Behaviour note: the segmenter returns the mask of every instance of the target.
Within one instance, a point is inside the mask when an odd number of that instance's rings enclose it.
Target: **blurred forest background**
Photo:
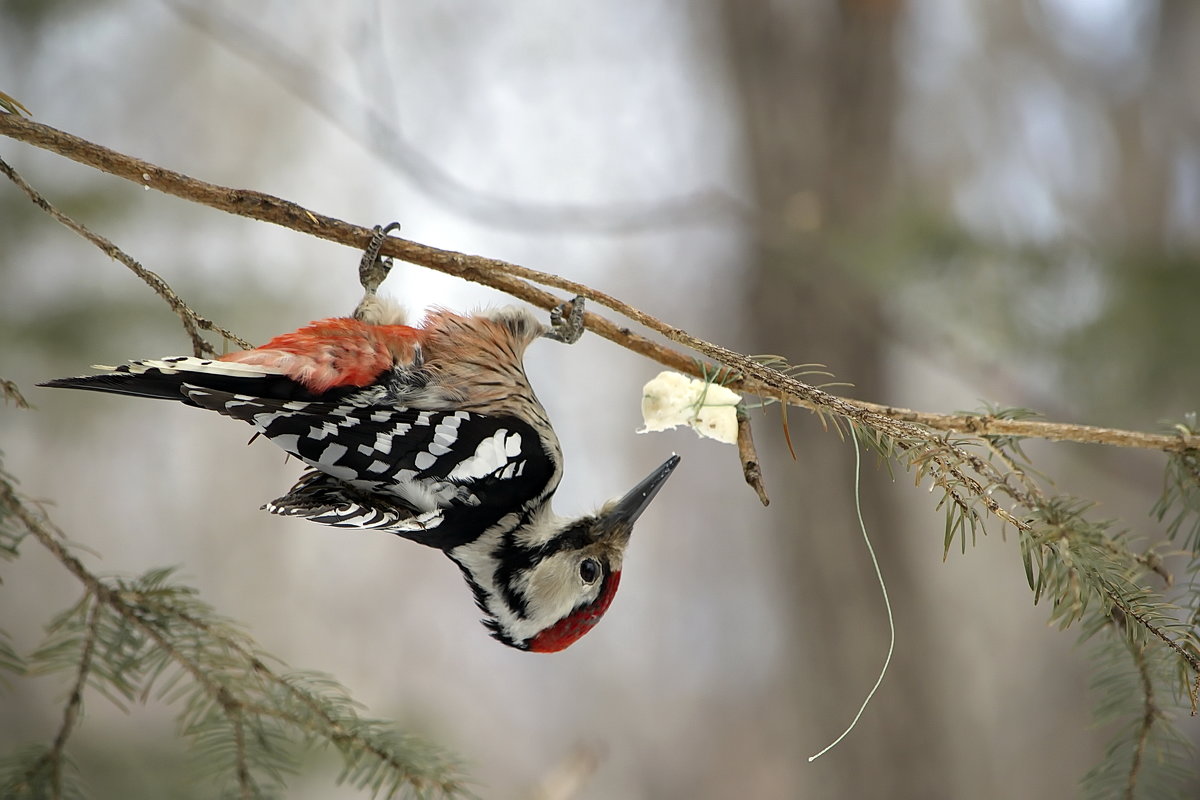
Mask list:
[[[732,349],[826,364],[857,398],[930,411],[975,409],[985,400],[1037,409],[1052,419],[1150,430],[1197,407],[1200,387],[1200,4],[1186,0],[833,0],[669,2],[73,2],[0,0],[0,88],[26,104],[37,121],[216,184],[261,190],[361,225],[401,220],[406,238],[564,274]],[[129,574],[168,564],[291,666],[331,672],[377,715],[463,754],[484,798],[1060,798],[1102,757],[1108,730],[1090,725],[1087,657],[1032,604],[1014,539],[993,535],[942,563],[943,515],[906,479],[872,467],[864,474],[865,508],[894,604],[899,637],[893,669],[851,738],[812,765],[805,760],[841,732],[874,679],[888,642],[880,595],[855,525],[849,445],[801,412],[789,418],[799,460],[791,462],[774,410],[755,424],[773,504],[764,510],[743,482],[734,452],[684,432],[638,437],[640,386],[660,368],[597,339],[531,349],[527,368],[562,437],[568,465],[557,508],[573,513],[618,493],[674,449],[684,464],[638,528],[619,597],[601,626],[565,653],[538,658],[488,640],[456,569],[439,554],[385,536],[355,535],[264,515],[257,506],[285,491],[299,468],[225,419],[166,404],[32,388],[95,363],[190,352],[176,317],[125,269],[52,221],[12,188],[0,189],[0,376],[16,381],[37,410],[0,409],[0,450],[27,495],[54,500],[53,516],[98,572]],[[354,308],[357,252],[167,197],[3,139],[0,154],[55,204],[163,275],[197,311],[253,341]],[[190,778],[169,710],[153,703],[123,712],[93,694],[70,750],[97,797],[208,797],[212,787]],[[1027,448],[1062,491],[1081,494],[1155,541],[1162,531],[1147,515],[1162,486],[1162,454],[1034,443]],[[0,625],[27,651],[49,618],[78,598],[79,585],[34,544],[0,573]],[[22,679],[0,696],[0,752],[55,735],[66,683]],[[505,303],[496,293],[402,264],[384,287],[414,309]],[[289,797],[351,797],[350,788],[331,789],[332,762],[319,761],[290,787]]]

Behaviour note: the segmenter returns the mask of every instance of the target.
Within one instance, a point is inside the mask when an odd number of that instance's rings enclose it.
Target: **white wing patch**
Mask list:
[[[444,513],[442,509],[438,509],[424,513],[407,520],[398,523],[392,526],[391,530],[397,531],[414,532],[421,532],[431,530],[440,525],[444,518]]]
[[[452,480],[478,479],[486,477],[507,467],[511,467],[510,460],[520,455],[522,438],[519,433],[509,433],[507,429],[500,428],[490,437],[481,441],[476,448],[474,454],[458,463],[447,477]]]
[[[338,461],[348,450],[347,446],[335,441],[329,443],[322,452],[318,460],[319,463],[324,466],[331,466],[336,465]]]
[[[393,437],[401,437],[408,432],[410,426],[403,424],[397,424],[392,432],[377,432],[374,446],[374,450],[379,453],[388,456],[391,452]]]
[[[299,434],[282,434],[273,437],[272,441],[286,452],[293,455],[297,455],[299,450]]]

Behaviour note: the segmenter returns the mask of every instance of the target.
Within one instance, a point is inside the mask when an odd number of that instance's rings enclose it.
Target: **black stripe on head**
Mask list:
[[[506,633],[489,605],[489,595],[487,591],[472,575],[465,565],[452,558],[459,566],[465,581],[471,590],[477,607],[486,616],[480,621],[488,631],[491,637],[508,646],[521,650],[528,650],[528,644],[514,640]],[[504,602],[512,607],[506,598],[495,598],[495,602]]]
[[[517,589],[518,577],[546,559],[562,551],[577,551],[592,543],[591,530],[595,518],[585,517],[578,520],[543,544],[533,548],[523,547],[515,541],[513,533],[506,534],[504,540],[494,553],[497,563],[494,577],[506,605],[521,619],[528,619],[528,605],[526,597]],[[527,513],[515,530],[519,530],[529,518]]]

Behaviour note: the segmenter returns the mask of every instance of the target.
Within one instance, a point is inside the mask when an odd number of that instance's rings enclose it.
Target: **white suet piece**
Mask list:
[[[740,395],[721,385],[688,377],[678,372],[664,371],[644,385],[642,404],[644,425],[637,433],[644,433],[668,430],[683,425],[691,427],[701,436],[712,438],[724,443],[735,444],[737,440],[737,407],[742,399]]]

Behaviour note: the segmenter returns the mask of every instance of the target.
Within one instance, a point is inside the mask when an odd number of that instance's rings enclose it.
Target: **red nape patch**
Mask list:
[[[565,649],[592,629],[608,609],[618,588],[621,573],[617,571],[609,574],[606,578],[599,595],[593,603],[574,612],[542,631],[530,640],[528,650],[532,652],[556,652]]]

